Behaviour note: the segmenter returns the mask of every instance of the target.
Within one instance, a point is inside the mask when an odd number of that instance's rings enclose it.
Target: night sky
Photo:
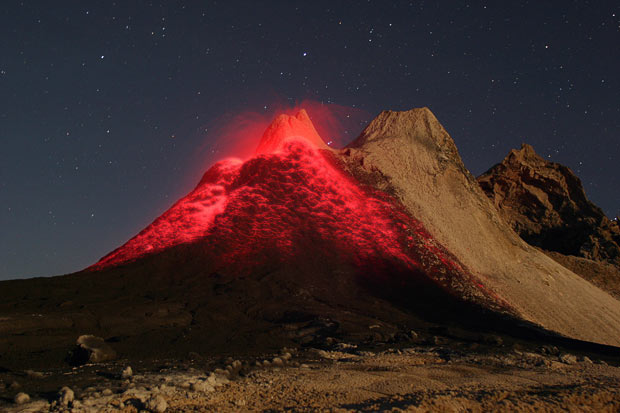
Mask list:
[[[194,187],[207,167],[218,159],[215,125],[247,111],[271,115],[276,105],[294,104],[306,99],[356,108],[357,118],[341,139],[352,140],[379,111],[428,106],[453,137],[467,167],[477,176],[502,159],[510,149],[529,142],[543,156],[568,166],[582,179],[588,196],[611,217],[620,212],[620,5],[613,1],[456,2],[407,1],[238,1],[200,2],[13,1],[4,0],[0,12],[0,238],[0,279],[55,275],[81,270],[126,241]]]

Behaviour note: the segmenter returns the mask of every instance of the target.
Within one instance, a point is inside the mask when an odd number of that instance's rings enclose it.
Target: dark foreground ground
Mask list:
[[[76,412],[127,411],[376,411],[396,409],[416,411],[550,411],[561,410],[620,411],[620,349],[563,338],[513,318],[509,312],[488,311],[453,297],[424,282],[397,285],[384,278],[371,284],[340,263],[306,259],[313,265],[264,268],[248,277],[227,275],[210,268],[192,248],[165,253],[140,263],[95,273],[84,272],[61,277],[0,282],[0,411],[71,411]],[[115,360],[94,364],[74,359],[77,338],[88,333],[100,337],[118,354]],[[17,394],[28,394],[30,402],[16,403]],[[121,372],[130,366],[133,374],[122,376]]]
[[[107,363],[29,371],[5,370],[0,373],[0,410],[10,412],[64,411],[83,412],[117,411],[134,412],[143,410],[172,412],[215,411],[455,411],[485,412],[490,411],[620,411],[620,357],[608,348],[598,352],[512,339],[498,335],[471,335],[461,330],[437,330],[437,335],[413,334],[395,341],[361,345],[328,339],[322,349],[311,347],[285,348],[278,352],[244,357],[210,357],[194,353],[183,359],[155,359],[144,361],[122,359]],[[64,406],[59,401],[58,390],[65,385],[72,389],[75,398]],[[28,393],[32,400],[19,406],[12,401],[18,392]],[[133,375],[122,377],[121,371],[132,366]]]

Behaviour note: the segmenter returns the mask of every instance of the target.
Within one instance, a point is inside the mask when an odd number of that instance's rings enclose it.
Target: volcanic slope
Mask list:
[[[93,334],[106,338],[123,357],[140,358],[186,355],[191,352],[265,351],[287,345],[309,344],[328,337],[365,341],[371,336],[392,337],[396,332],[442,324],[481,330],[501,329],[505,332],[520,328],[519,318],[567,336],[605,344],[620,345],[620,303],[523,242],[498,216],[497,212],[463,165],[451,139],[427,108],[404,112],[382,112],[351,146],[339,151],[325,146],[305,112],[278,117],[259,142],[256,155],[247,160],[227,159],[212,166],[193,190],[137,235],[85,271],[60,277],[0,282],[0,366],[46,364],[63,359],[79,334]]]
[[[80,334],[94,334],[110,340],[119,354],[133,358],[187,355],[191,351],[218,353],[234,351],[262,351],[292,344],[309,344],[326,336],[365,340],[371,336],[388,337],[396,332],[445,322],[489,330],[492,318],[498,326],[504,319],[496,314],[513,314],[512,309],[479,281],[412,216],[397,199],[368,180],[360,182],[343,167],[342,155],[323,144],[304,110],[293,116],[278,116],[259,142],[256,155],[248,160],[226,159],[210,167],[194,190],[180,200],[137,235],[85,271],[61,277],[3,282],[0,286],[0,365],[16,366],[26,360],[32,365],[62,360]]]
[[[265,132],[254,157],[244,162],[233,159],[221,161],[207,171],[196,188],[128,242],[99,261],[90,270],[98,270],[133,261],[178,245],[198,243],[204,247],[203,256],[208,257],[212,271],[239,276],[251,276],[262,269],[292,262],[309,262],[316,259],[338,262],[356,269],[356,273],[371,282],[379,280],[390,285],[407,284],[409,277],[416,282],[429,282],[457,297],[493,308],[508,310],[509,306],[497,299],[479,282],[446,250],[429,235],[422,224],[406,212],[400,202],[384,192],[360,183],[339,167],[337,157],[322,141],[305,111],[301,110],[294,116],[280,115]]]
[[[453,141],[428,108],[421,108],[403,112],[383,111],[342,154],[352,174],[359,177],[372,176],[374,171],[385,178],[385,183],[378,185],[392,192],[405,206],[408,212],[422,223],[430,234],[466,266],[479,281],[508,303],[522,318],[569,337],[612,345],[620,345],[620,302],[551,259],[522,240],[500,217],[496,209],[464,166]]]

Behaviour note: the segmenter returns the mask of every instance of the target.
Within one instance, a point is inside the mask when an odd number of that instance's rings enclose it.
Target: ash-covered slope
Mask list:
[[[567,167],[541,158],[530,145],[523,144],[520,150],[511,150],[504,160],[477,178],[482,189],[499,211],[501,215],[524,240],[530,244],[548,250],[598,261],[607,261],[620,267],[620,229],[616,223],[609,220],[601,209],[588,200],[579,178]]]
[[[504,222],[475,179],[464,167],[453,141],[431,112],[426,108],[401,112],[383,111],[343,153],[343,158],[353,174],[361,178],[365,176],[375,180],[382,188],[393,192],[410,214],[423,223],[430,235],[444,246],[486,286],[515,309],[520,316],[553,331],[579,339],[620,346],[620,302],[527,244]]]

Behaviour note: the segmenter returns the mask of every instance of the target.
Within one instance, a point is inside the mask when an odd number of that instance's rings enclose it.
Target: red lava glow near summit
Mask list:
[[[278,115],[283,114],[294,116],[303,108],[307,112],[316,131],[324,140],[327,145],[333,148],[341,148],[356,136],[349,136],[349,128],[357,134],[365,120],[370,119],[370,114],[360,109],[333,104],[324,104],[311,100],[305,100],[293,107],[289,106],[280,99],[275,100],[264,112],[248,111],[224,115],[209,125],[209,141],[216,143],[201,148],[197,151],[205,158],[211,157],[209,152],[216,154],[219,159],[230,157],[246,160],[255,155],[257,144],[260,138]],[[210,165],[204,165],[201,173]]]
[[[303,256],[311,251],[314,255],[339,257],[354,265],[369,267],[373,262],[395,262],[399,267],[425,273],[441,284],[451,283],[450,274],[469,278],[468,274],[424,229],[421,224],[405,212],[400,203],[384,193],[362,185],[340,167],[332,149],[322,140],[305,110],[300,110],[295,116],[282,114],[264,131],[253,156],[246,160],[226,159],[216,163],[206,172],[195,189],[175,204],[136,236],[91,267],[95,270],[117,265],[182,244],[201,243],[215,262],[214,268],[244,267],[238,271],[247,273],[274,253],[278,260]]]

